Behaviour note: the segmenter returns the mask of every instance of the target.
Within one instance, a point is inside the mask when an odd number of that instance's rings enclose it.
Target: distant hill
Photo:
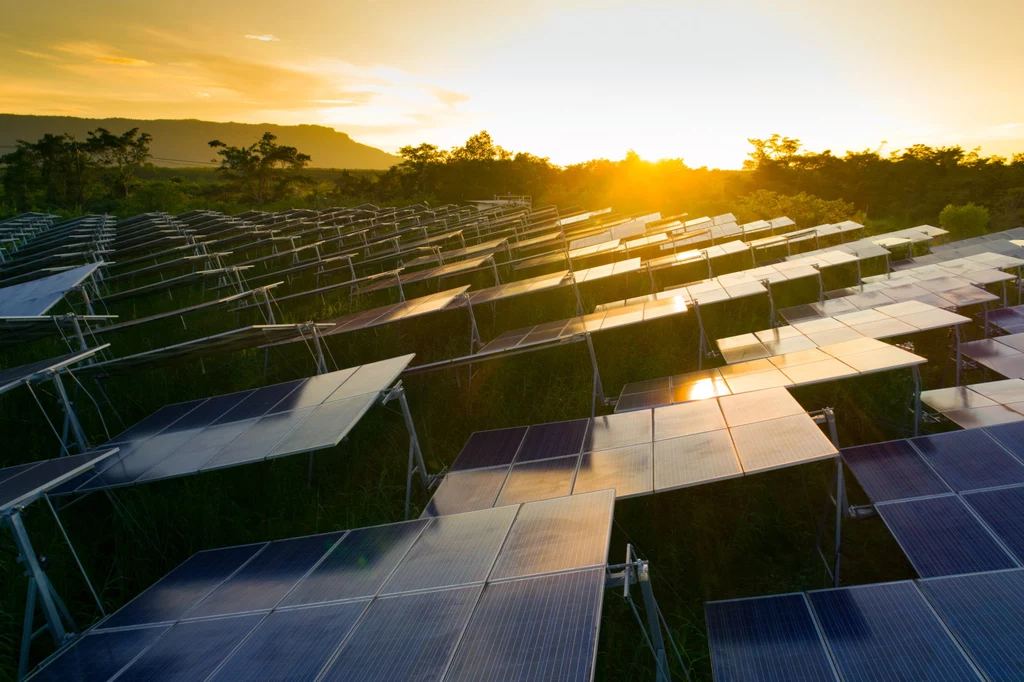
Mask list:
[[[70,117],[0,114],[0,153],[6,153],[19,139],[33,141],[47,133],[72,135],[81,140],[86,139],[88,131],[103,127],[118,135],[136,126],[153,136],[151,147],[154,165],[179,167],[185,165],[168,159],[195,162],[208,162],[216,157],[207,142],[218,139],[233,147],[252,144],[265,132],[271,132],[278,136],[278,143],[295,147],[312,157],[311,168],[386,169],[398,162],[398,158],[379,149],[355,142],[346,134],[324,126],[312,125],[287,126],[272,124],[221,123],[191,119],[179,120],[90,119]]]

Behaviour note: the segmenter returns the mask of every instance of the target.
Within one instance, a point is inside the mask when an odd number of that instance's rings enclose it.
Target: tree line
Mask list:
[[[751,150],[742,171],[690,167],[681,159],[646,161],[631,151],[621,160],[598,159],[562,167],[529,152],[512,152],[497,144],[485,130],[470,137],[465,144],[448,150],[426,143],[399,149],[400,162],[387,171],[309,169],[310,154],[279,144],[269,132],[250,146],[234,147],[215,140],[209,143],[219,158],[218,169],[156,168],[149,163],[149,136],[134,129],[118,136],[100,128],[81,143],[67,136],[47,135],[35,142],[19,142],[15,151],[0,158],[0,213],[45,210],[67,213],[103,211],[121,215],[158,210],[174,213],[198,207],[235,212],[251,208],[319,207],[370,202],[383,205],[457,202],[509,194],[532,196],[535,205],[556,204],[562,208],[611,206],[622,212],[660,210],[665,216],[688,212],[692,217],[732,211],[743,221],[787,215],[803,226],[849,219],[864,221],[876,232],[924,223],[949,225],[963,236],[1024,225],[1024,153],[1008,159],[953,147],[913,146],[885,154],[878,150],[848,151],[841,155],[805,150],[799,139],[776,135],[749,139]]]

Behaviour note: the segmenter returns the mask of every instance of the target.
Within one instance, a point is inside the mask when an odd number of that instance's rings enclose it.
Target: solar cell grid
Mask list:
[[[314,680],[342,640],[352,628],[370,600],[352,602],[272,612],[217,671],[211,680],[223,680],[308,681]]]
[[[653,493],[653,452],[651,443],[584,454],[580,459],[579,467],[572,491],[574,495],[598,490],[615,489],[617,499]]]
[[[604,579],[604,569],[593,569],[526,580],[517,580],[487,585],[445,679],[450,681],[469,680],[557,680],[569,682],[588,682],[592,679]]]
[[[583,445],[583,452],[609,449],[653,441],[652,413],[646,410],[641,411],[596,417],[592,420]]]
[[[960,491],[1024,483],[1024,466],[996,443],[984,431],[966,430],[912,439],[911,442],[931,465],[954,490]]]
[[[521,508],[490,576],[491,581],[597,566],[606,563],[611,526],[611,517],[615,496],[613,491],[608,490],[531,503]]]
[[[446,475],[426,506],[422,516],[437,516],[489,508],[494,505],[511,468],[507,466],[498,467],[452,472]]]
[[[81,638],[70,647],[56,657],[30,679],[38,682],[90,682],[94,680],[103,680],[111,678],[161,635],[166,632],[169,626],[162,626],[113,632],[93,632]]]
[[[736,450],[745,472],[761,471],[838,455],[836,449],[815,423],[809,415],[802,414],[749,424],[730,429]]]
[[[977,672],[912,581],[809,592],[808,597],[839,672],[844,680],[857,681],[861,680],[902,682],[906,680],[956,681],[980,679]]]
[[[289,606],[363,598],[374,596],[394,570],[427,523],[424,519],[408,522],[358,529],[349,532],[281,602],[281,606]]]
[[[510,428],[474,432],[467,441],[451,467],[452,471],[511,464],[525,436],[528,427],[514,427]]]
[[[968,510],[958,496],[951,495],[880,504],[875,507],[921,577],[928,577],[1016,567],[1016,563],[999,545],[987,530]]]
[[[476,586],[376,599],[352,635],[344,644],[322,678],[325,682],[347,680],[362,682],[397,680],[432,680],[441,679],[477,603],[482,587]]]
[[[740,476],[743,472],[730,435],[726,428],[712,431],[654,442],[654,487],[657,492],[713,481]]]
[[[718,400],[727,425],[733,427],[771,419],[805,413],[805,411],[785,388],[771,388],[766,390],[722,397]]]
[[[653,414],[654,428],[654,440],[657,441],[726,428],[726,422],[718,400],[705,400],[662,407],[654,410]]]
[[[713,675],[716,682],[776,682],[780,680],[792,680],[796,682],[839,682],[821,636],[816,627],[804,595],[791,594],[777,596],[705,603],[705,611]]]
[[[557,422],[535,425],[530,427],[515,458],[516,463],[580,453],[589,423],[588,419],[578,419],[569,421]]]
[[[172,627],[124,671],[117,679],[147,682],[155,679],[188,681],[206,678],[258,624],[265,617],[262,613],[207,620],[180,622]]]
[[[289,591],[331,548],[344,533],[335,532],[318,535],[272,542],[236,573],[229,578],[186,615],[189,619],[251,611],[268,610],[276,606]]]
[[[922,580],[918,582],[919,587],[988,679],[1000,682],[1021,679],[1024,675],[1024,649],[1021,645],[1019,633],[1024,630],[1024,570],[1011,570],[970,575]]]
[[[1024,486],[1013,487],[967,493],[963,495],[963,499],[993,531],[1000,540],[1015,556],[1019,564],[1024,561],[1024,524],[1020,523],[1024,515]]]
[[[841,455],[872,502],[880,502],[949,493],[949,488],[935,473],[908,440],[898,440],[843,449]]]
[[[565,496],[571,493],[579,461],[578,455],[551,459],[539,460],[513,465],[497,499],[496,506],[506,505]]]
[[[515,506],[434,518],[424,527],[396,570],[384,585],[381,594],[387,594],[481,583],[487,578],[518,510]]]

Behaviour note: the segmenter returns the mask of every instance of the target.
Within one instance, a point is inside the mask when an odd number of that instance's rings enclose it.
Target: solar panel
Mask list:
[[[985,429],[987,433],[1019,459],[1024,458],[1024,424],[1011,424],[996,425]]]
[[[906,680],[955,681],[979,678],[976,671],[912,581],[809,592],[808,597],[842,679],[902,682]]]
[[[589,682],[593,677],[596,640],[604,583],[604,569],[594,569],[526,580],[519,580],[487,585],[445,680],[505,680],[509,682],[533,680],[557,680],[569,682]]]
[[[1020,421],[1024,420],[1024,416],[1006,406],[998,405],[968,409],[953,410],[943,413],[947,418],[965,429],[980,428]]]
[[[736,451],[745,472],[760,471],[836,456],[838,452],[829,440],[821,431],[810,416],[802,414],[748,424],[730,429]]]
[[[772,388],[767,390],[722,397],[718,400],[725,418],[726,424],[730,427],[735,427],[756,422],[806,413],[805,411],[786,389],[780,388]]]
[[[495,467],[454,472],[447,474],[432,496],[421,516],[438,516],[488,508],[494,505],[509,472],[510,467],[506,466]]]
[[[275,457],[333,447],[350,431],[414,356],[407,355],[375,363],[315,376],[301,381],[294,381],[165,407],[112,439],[110,444],[119,443],[122,451],[94,476],[57,492],[89,491],[186,475]]]
[[[717,400],[705,400],[662,407],[654,410],[654,440],[657,441],[726,428],[726,422],[721,409]]]
[[[583,447],[584,452],[610,449],[653,441],[652,414],[648,411],[633,412],[596,417],[592,420]]]
[[[910,441],[954,490],[960,491],[1024,483],[1024,466],[995,443],[984,431],[967,430],[917,438]]]
[[[1024,629],[1024,570],[1013,570],[924,580],[918,581],[919,587],[989,681],[1007,681],[1024,679],[1024,650],[1020,642],[1020,634]]]
[[[579,459],[576,455],[545,460],[539,460],[513,465],[495,504],[499,506],[544,499],[562,497],[571,493]]]
[[[252,611],[268,610],[276,606],[289,591],[334,545],[343,534],[337,532],[272,542],[236,573],[229,578],[186,615],[190,618],[194,618]]]
[[[68,291],[78,286],[99,269],[100,263],[90,263],[78,267],[24,283],[6,287],[0,289],[0,317],[31,316],[43,315],[61,300]]]
[[[723,429],[654,442],[654,489],[659,492],[707,482],[740,476],[743,472],[729,432]]]
[[[349,532],[324,558],[281,602],[281,606],[288,606],[362,598],[375,596],[428,523],[423,520],[358,529]]]
[[[536,502],[522,506],[490,576],[492,581],[602,565],[606,562],[611,526],[611,511],[614,505],[615,493],[610,490]]]
[[[61,653],[43,667],[32,679],[39,682],[89,682],[112,677],[159,637],[166,632],[169,626],[162,626],[111,632],[94,632],[80,638],[69,648]]]
[[[579,419],[569,421],[557,422],[535,425],[530,427],[515,458],[517,463],[541,459],[578,454],[582,451],[583,442],[589,423],[588,419]]]
[[[843,449],[841,455],[872,502],[879,502],[940,494],[949,492],[948,486],[939,478],[907,439]]]
[[[996,405],[995,402],[975,392],[964,386],[948,387],[921,392],[921,398],[922,402],[939,412]]]
[[[376,599],[354,633],[344,644],[336,658],[321,679],[325,681],[382,682],[393,680],[432,680],[441,679],[479,599],[482,587],[465,587],[432,592]]]
[[[968,493],[963,495],[963,499],[993,531],[1002,542],[1016,557],[1019,562],[1024,562],[1024,524],[1020,523],[1024,515],[1024,487],[1017,486],[1008,488]]]
[[[340,643],[352,628],[369,603],[369,599],[352,602],[276,611],[268,615],[213,676],[211,680],[314,680]]]
[[[584,454],[580,459],[579,468],[572,491],[576,494],[608,489],[615,489],[617,499],[653,493],[653,455],[651,443],[627,447]]]
[[[147,682],[155,679],[170,680],[194,680],[206,678],[258,624],[264,617],[264,613],[206,620],[179,622],[171,628],[125,670],[117,679]]]
[[[0,395],[29,381],[37,381],[48,377],[49,372],[58,370],[70,366],[95,355],[102,350],[109,347],[109,343],[98,347],[43,360],[12,368],[0,369]]]
[[[835,682],[839,681],[803,594],[710,602],[704,604],[713,675],[716,682],[776,682],[783,679],[798,682]]]
[[[115,447],[78,455],[34,462],[16,467],[6,475],[1,475],[9,469],[0,470],[0,510],[5,510],[28,503],[41,494],[57,488],[65,482],[74,478],[111,458],[117,451]]]
[[[380,594],[388,594],[482,583],[486,580],[518,510],[514,505],[493,510],[485,510],[435,518],[429,521],[403,559],[400,565],[384,586]]]
[[[527,431],[527,427],[514,427],[510,428],[476,432],[471,435],[451,467],[451,471],[510,464],[513,460]]]
[[[901,502],[894,502],[876,505],[878,512],[920,576],[925,577],[1010,568],[1017,566],[956,495],[947,495]]]

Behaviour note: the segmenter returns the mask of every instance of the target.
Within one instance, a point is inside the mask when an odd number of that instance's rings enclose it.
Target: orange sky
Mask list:
[[[505,148],[530,151],[564,164],[596,157],[621,158],[630,147],[646,158],[682,157],[692,166],[739,167],[749,147],[745,138],[779,133],[800,138],[812,149],[846,150],[883,147],[886,152],[912,143],[982,145],[985,153],[1024,152],[1024,39],[1024,1],[982,0],[967,5],[920,0],[843,3],[805,1],[613,2],[602,0],[524,0],[515,4],[464,0],[317,0],[286,4],[267,0],[143,3],[120,0],[38,0],[5,6],[0,34],[0,112],[325,124],[386,150],[426,141],[448,148],[484,128]]]

